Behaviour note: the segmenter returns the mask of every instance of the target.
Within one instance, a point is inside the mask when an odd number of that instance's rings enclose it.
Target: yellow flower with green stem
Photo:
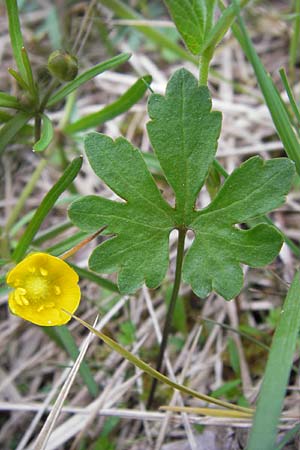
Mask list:
[[[11,270],[7,276],[7,284],[15,289],[9,295],[8,303],[11,312],[35,324],[42,326],[49,326],[62,325],[68,322],[72,317],[63,310],[73,314],[79,305],[81,295],[78,283],[79,278],[76,272],[65,262],[60,258],[44,253],[35,253],[28,256]]]

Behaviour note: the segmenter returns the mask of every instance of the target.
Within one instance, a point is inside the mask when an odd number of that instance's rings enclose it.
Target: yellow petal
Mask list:
[[[81,293],[77,283],[79,278],[76,272],[64,261],[59,258],[43,253],[36,253],[28,256],[7,274],[7,283],[11,286],[16,288],[9,296],[9,306],[12,312],[26,320],[41,326],[49,326],[62,325],[66,323],[70,320],[70,316],[63,311],[64,310],[74,313],[79,305]]]

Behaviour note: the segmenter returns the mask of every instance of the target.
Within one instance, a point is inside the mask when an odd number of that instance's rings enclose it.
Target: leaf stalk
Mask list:
[[[162,341],[161,341],[159,353],[156,364],[156,370],[160,371],[164,355],[167,345],[169,336],[171,329],[173,316],[180,287],[184,252],[184,247],[186,232],[187,230],[184,228],[180,228],[178,235],[177,251],[176,264],[174,284],[170,301],[167,313],[163,330]],[[157,379],[153,379],[149,396],[147,403],[147,409],[151,408],[153,402],[157,384]]]

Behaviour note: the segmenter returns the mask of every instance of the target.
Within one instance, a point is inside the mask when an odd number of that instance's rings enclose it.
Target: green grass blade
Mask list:
[[[76,271],[79,276],[93,282],[98,285],[110,291],[114,292],[119,293],[119,290],[117,285],[109,280],[102,277],[101,277],[93,272],[90,271],[77,266],[69,262],[67,263]]]
[[[247,333],[223,323],[220,323],[216,321],[205,317],[201,317],[202,321],[208,322],[221,327],[224,329],[228,330],[241,336],[268,352],[269,352],[269,347],[259,340],[253,337]]]
[[[53,4],[49,10],[49,12],[47,15],[45,22],[45,28],[48,35],[51,43],[51,47],[54,49],[58,49],[63,48],[63,37],[61,33],[61,27],[59,21],[59,9],[57,5]]]
[[[6,123],[14,117],[14,115],[8,113],[2,110],[0,110],[0,123],[3,124],[1,123]]]
[[[8,71],[13,78],[15,78],[15,79],[21,88],[25,91],[30,92],[30,90],[29,86],[23,77],[18,72],[11,68],[9,68]]]
[[[60,256],[64,253],[68,251],[72,248],[78,244],[84,239],[90,235],[87,232],[79,231],[78,232],[58,243],[46,249],[47,253],[51,254],[54,256]]]
[[[33,145],[33,150],[37,152],[41,152],[45,150],[48,146],[52,140],[54,135],[54,131],[53,127],[52,122],[49,118],[49,117],[44,114],[42,114],[42,119],[41,136],[39,140]]]
[[[296,424],[292,429],[288,431],[284,437],[282,438],[278,444],[274,449],[275,450],[281,450],[285,448],[286,444],[288,444],[300,431],[300,424]]]
[[[300,145],[290,122],[288,115],[278,92],[272,80],[266,71],[253,45],[240,14],[238,16],[239,28],[232,26],[235,33],[239,39],[241,45],[254,70],[259,84],[272,117],[273,122],[276,128],[278,134],[284,146],[286,152],[290,159],[295,162],[297,172],[300,174]]]
[[[197,58],[196,58],[179,45],[171,40],[164,34],[152,27],[139,24],[132,23],[131,27],[132,26],[154,43],[161,49],[165,48],[171,51],[180,58],[197,64]],[[137,13],[131,8],[126,3],[119,0],[99,0],[99,4],[100,3],[108,8],[112,11],[119,17],[123,19],[128,19],[133,21],[137,21],[144,20],[144,17]]]
[[[213,398],[204,394],[201,394],[196,391],[185,386],[172,381],[167,377],[159,372],[130,352],[124,348],[115,341],[106,335],[96,329],[83,320],[73,315],[71,316],[106,343],[109,347],[118,353],[123,357],[152,377],[183,393],[199,399],[206,402],[214,404],[233,410],[242,412],[251,415],[253,414],[253,410],[251,409],[236,405],[223,401]]]
[[[27,81],[27,75],[26,70],[24,66],[22,55],[22,49],[24,46],[19,17],[18,7],[17,0],[6,0],[6,7],[8,16],[9,30],[10,37],[13,53],[16,63],[18,69],[22,77]]]
[[[10,95],[3,92],[0,92],[0,107],[8,108],[21,109],[22,109],[22,105],[21,105],[16,97]]]
[[[66,326],[61,326],[59,327],[55,327],[55,331],[61,341],[63,346],[73,361],[75,361],[78,355],[79,355],[79,351],[77,346],[71,333]],[[87,364],[83,361],[81,364],[79,371],[82,378],[88,389],[90,394],[94,397],[96,397],[98,393],[98,386],[93,377],[89,368]]]
[[[30,92],[35,100],[38,102],[38,98],[37,89],[34,79],[30,61],[26,50],[24,46],[21,49],[21,54],[23,63],[26,73],[26,78]]]
[[[33,217],[37,210],[38,209],[33,209],[24,215],[11,227],[10,231],[10,235],[11,237],[15,236],[24,225],[28,224]],[[63,204],[69,203],[75,200],[80,197],[77,193],[76,195],[67,196],[57,200],[57,201],[54,206],[65,205]],[[40,233],[37,234],[39,235],[35,238],[34,242],[39,239],[40,235]],[[35,245],[40,245],[39,243]],[[70,225],[73,226],[73,224]]]
[[[27,250],[44,219],[54,205],[59,196],[65,191],[72,182],[80,170],[82,163],[82,156],[73,160],[59,179],[46,195],[37,209],[26,230],[20,240],[13,253],[13,258],[17,263],[23,258]]]
[[[292,80],[294,80],[295,74],[295,68],[297,61],[297,57],[299,45],[300,31],[300,0],[295,0],[295,15],[293,32],[291,38],[289,52],[289,72]]]
[[[31,114],[27,112],[20,111],[11,119],[2,126],[0,130],[0,157],[5,148],[23,126],[32,118],[32,114]]]
[[[34,246],[38,246],[40,245],[44,242],[57,236],[73,226],[73,225],[70,221],[66,221],[64,222],[49,228],[39,233],[33,241]]]
[[[290,105],[295,116],[297,122],[296,126],[298,130],[300,123],[300,113],[295,100],[293,93],[291,88],[285,71],[283,67],[279,71],[281,78],[283,84],[289,99]]]
[[[93,113],[86,116],[80,119],[73,123],[66,126],[64,130],[67,133],[72,133],[85,130],[89,128],[98,126],[107,121],[110,120],[127,111],[136,103],[142,98],[152,80],[151,76],[147,75],[138,79],[129,89],[114,102],[104,108],[98,112]]]
[[[299,306],[300,288],[300,283],[299,272],[297,272],[294,277],[283,306],[279,322],[275,332],[260,393],[247,448],[247,450],[255,450],[260,449],[269,450],[274,450],[276,442],[277,432],[277,426],[280,416],[290,372],[291,368],[300,326],[300,310]]]
[[[78,76],[73,80],[61,88],[52,95],[49,99],[46,106],[48,107],[52,106],[64,98],[83,84],[105,71],[115,67],[125,62],[132,56],[128,53],[123,53],[103,62],[100,63],[89,69]]]
[[[214,48],[222,39],[232,24],[236,17],[236,13],[235,6],[231,4],[231,5],[226,8],[224,8],[220,17],[214,27],[210,31],[206,39],[205,39],[201,48],[201,53],[202,53],[209,48],[212,47]],[[242,8],[248,4],[250,0],[242,0],[240,6]]]

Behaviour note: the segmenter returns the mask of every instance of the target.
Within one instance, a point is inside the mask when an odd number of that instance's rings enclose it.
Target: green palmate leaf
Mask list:
[[[265,162],[257,157],[250,159],[228,177],[222,188],[208,207],[201,211],[195,211],[196,198],[206,178],[214,158],[221,126],[221,113],[211,111],[211,102],[208,90],[205,86],[198,86],[195,77],[182,68],[169,81],[165,97],[154,93],[150,98],[148,133],[163,172],[175,194],[176,200],[174,209],[164,200],[147,168],[141,153],[122,137],[115,141],[104,135],[93,133],[86,138],[85,145],[87,156],[94,171],[122,200],[115,202],[94,195],[77,200],[72,204],[69,212],[71,220],[83,230],[89,232],[97,231],[102,225],[107,225],[106,233],[113,236],[95,249],[89,261],[91,270],[107,273],[119,271],[118,284],[121,292],[133,292],[144,282],[152,289],[160,284],[168,268],[169,236],[172,229],[184,230],[189,229],[194,230],[195,240],[185,259],[184,266],[184,277],[198,295],[205,296],[213,289],[228,299],[239,293],[242,286],[242,273],[240,264],[245,263],[256,267],[271,262],[277,254],[282,243],[282,235],[271,226],[262,223],[249,230],[241,230],[237,226],[280,205],[289,189],[294,171],[293,163],[284,158]]]
[[[248,230],[237,229],[234,225],[245,222],[249,219],[268,212],[280,205],[284,200],[284,196],[289,190],[293,167],[289,160],[280,158],[265,162],[260,157],[253,157],[232,173],[225,183],[212,203],[197,215],[198,216],[190,225],[196,235],[195,240],[186,257],[183,276],[185,280],[191,284],[195,293],[201,297],[205,296],[212,290],[222,293],[225,298],[230,299],[242,288],[243,278],[240,262],[247,264],[254,267],[262,266],[273,260],[279,251],[282,243],[281,234],[273,227],[263,224],[258,225]]]
[[[89,196],[72,204],[70,211],[71,220],[86,231],[96,230],[103,225],[108,224],[107,232],[119,235],[106,241],[94,251],[90,261],[90,268],[97,272],[111,272],[120,271],[118,283],[122,292],[134,292],[145,280],[148,287],[155,287],[162,281],[168,266],[168,238],[174,222],[173,218],[174,214],[173,210],[164,200],[147,168],[140,152],[124,139],[120,137],[115,141],[103,135],[93,133],[88,136],[85,142],[86,149],[89,161],[96,174],[112,189],[127,202],[116,202],[95,196]]]
[[[221,128],[221,114],[217,112],[211,112],[211,101],[208,89],[204,87],[198,88],[197,80],[187,71],[182,69],[178,71],[168,84],[165,97],[155,94],[150,97],[148,109],[151,120],[147,127],[150,139],[167,180],[174,190],[176,197],[176,209],[178,213],[178,223],[188,225],[194,213],[193,209],[197,195],[205,180],[209,168],[214,158],[217,146],[217,141]]]
[[[213,19],[213,14],[216,2],[215,0],[164,0],[169,10],[173,20],[187,47],[194,55],[199,54],[205,37],[212,27]]]

